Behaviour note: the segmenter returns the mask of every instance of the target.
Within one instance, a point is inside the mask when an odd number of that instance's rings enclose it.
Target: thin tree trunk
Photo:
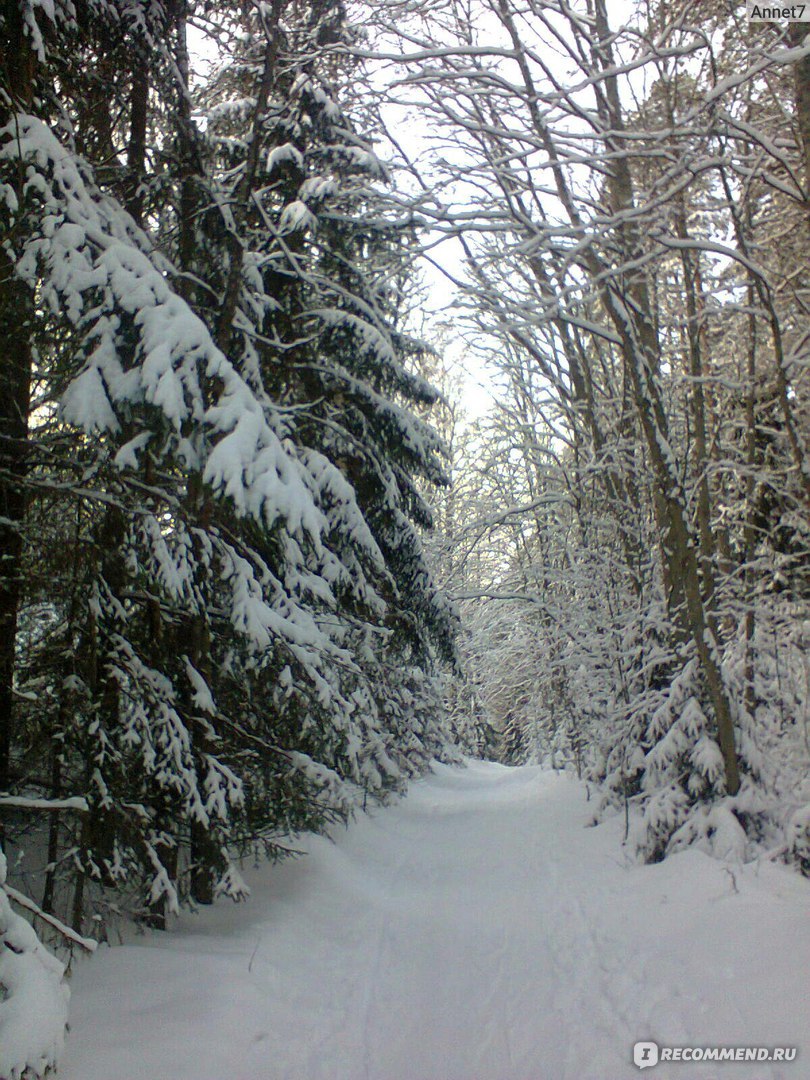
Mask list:
[[[712,563],[715,553],[715,545],[712,532],[711,499],[708,476],[708,447],[704,384],[704,367],[701,343],[698,296],[699,271],[696,254],[685,249],[681,253],[681,263],[684,276],[684,287],[686,304],[690,383],[689,394],[694,437],[692,451],[693,466],[697,485],[697,499],[696,516],[700,546],[702,576],[706,603],[711,606],[714,598],[714,579]],[[675,232],[680,239],[689,240],[684,206],[681,200],[675,213]]]
[[[67,689],[67,677],[75,674],[75,657],[72,642],[77,630],[77,617],[80,605],[81,579],[81,553],[82,511],[81,502],[77,500],[75,526],[72,544],[71,585],[66,625],[64,661],[62,672],[62,681],[56,725],[51,734],[51,773],[49,793],[52,799],[59,799],[63,790],[64,738],[67,730],[72,703],[72,691]],[[59,811],[49,814],[48,861],[41,907],[47,913],[54,913],[61,824]]]
[[[671,577],[684,599],[683,612],[676,612],[693,639],[712,703],[719,745],[724,762],[727,792],[734,794],[739,790],[740,776],[734,737],[733,709],[721,672],[716,630],[710,623],[704,606],[695,540],[689,525],[684,496],[679,482],[673,472],[664,409],[648,364],[646,352],[638,336],[635,324],[636,309],[631,310],[613,286],[605,291],[606,305],[623,340],[623,350],[634,388],[636,404],[654,472],[659,503],[660,524],[663,529],[665,555],[669,564]]]
[[[756,546],[756,531],[753,520],[756,485],[755,472],[757,460],[755,401],[756,389],[757,323],[754,311],[755,298],[753,286],[749,281],[747,294],[749,341],[746,375],[747,379],[746,400],[746,521],[744,530],[746,599],[745,632],[746,651],[745,670],[745,694],[747,711],[752,715],[755,707],[753,641],[755,629],[755,613],[752,595],[754,584],[754,570],[753,563]]]
[[[200,203],[202,168],[197,151],[197,141],[189,95],[189,53],[187,37],[187,0],[178,0],[175,11],[175,58],[179,77],[178,94],[178,135],[179,153],[183,166],[179,212],[179,265],[184,274],[193,274],[196,270],[197,242],[195,223]],[[190,895],[199,904],[211,904],[214,897],[214,874],[221,857],[206,828],[195,820],[189,823]],[[192,665],[205,676],[209,665],[210,645],[204,611],[196,611],[175,630],[176,654],[186,656]],[[191,524],[203,528],[209,512],[201,467],[188,475],[183,510]],[[242,250],[237,238],[232,238],[231,267],[221,306],[216,338],[226,348],[229,334],[223,335],[221,327],[225,312],[229,311],[232,319],[238,297],[238,287],[231,285],[235,274],[237,286],[241,282]],[[196,753],[201,756],[206,750],[206,732],[193,719],[195,708],[186,690],[181,690],[179,698],[180,709],[192,734]],[[193,303],[193,288],[185,277],[179,284],[184,297]],[[177,875],[178,854],[176,850],[166,870]],[[205,594],[204,581],[197,579],[195,592]],[[201,383],[204,396],[208,393],[207,381],[201,372]],[[200,447],[199,460],[204,459],[204,448]]]
[[[713,706],[718,741],[724,763],[727,792],[735,795],[740,785],[739,764],[735,747],[733,707],[723,679],[719,656],[718,630],[705,609],[702,584],[710,596],[713,589],[711,562],[703,566],[707,580],[702,583],[694,535],[690,529],[684,492],[674,471],[674,461],[669,445],[667,418],[658,384],[659,350],[646,283],[641,271],[632,268],[626,281],[623,272],[601,292],[608,313],[619,336],[655,478],[655,504],[675,602],[672,613],[693,639]],[[635,201],[632,178],[622,136],[624,125],[604,0],[595,0],[597,40],[594,46],[595,66],[604,72],[601,84],[595,84],[598,111],[606,133],[605,140],[611,159],[608,187],[613,211],[622,215],[616,234],[625,264],[631,266],[640,246],[637,224],[632,217]]]
[[[59,849],[60,815],[58,811],[52,811],[49,815],[47,858],[47,867],[41,905],[43,911],[48,914],[54,914],[54,907],[56,876],[56,866]],[[62,794],[62,741],[55,741],[51,749],[51,773],[49,791],[50,797],[56,799]],[[59,731],[63,730],[61,721],[63,721],[61,706]]]
[[[797,62],[793,68],[795,105],[804,166],[805,196],[808,201],[808,209],[810,209],[810,54]],[[795,23],[790,26],[789,39],[794,46],[801,45],[808,32],[808,23]]]

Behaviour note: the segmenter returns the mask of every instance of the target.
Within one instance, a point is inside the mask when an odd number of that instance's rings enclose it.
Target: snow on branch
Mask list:
[[[180,441],[187,457],[192,449],[180,430],[189,422],[202,426],[213,443],[204,460],[191,461],[212,487],[232,499],[238,512],[264,521],[269,527],[281,518],[292,533],[307,533],[317,545],[329,526],[315,503],[306,470],[284,441],[287,433],[279,414],[270,413],[217,346],[207,326],[171,288],[175,268],[152,249],[148,239],[116,201],[95,191],[90,168],[65,148],[41,120],[21,113],[0,134],[0,160],[21,160],[29,164],[26,194],[38,204],[40,226],[21,254],[17,272],[40,291],[43,305],[63,314],[84,334],[85,361],[62,397],[64,418],[91,434],[118,434],[122,426],[119,413],[141,404],[159,408],[170,430],[167,452]],[[212,404],[206,408],[202,380],[216,381],[222,389]],[[14,214],[18,209],[12,189],[0,187],[0,198]],[[124,347],[129,325],[135,333],[134,345]]]
[[[82,936],[54,916],[43,911],[37,904],[14,888],[6,884],[4,888],[7,895],[11,900],[40,919],[57,932],[68,942],[79,947],[83,950],[90,953],[95,952],[99,943],[94,939]]]
[[[63,799],[53,799],[29,798],[20,796],[0,795],[0,807],[10,807],[18,809],[38,811],[73,811],[85,814],[89,809],[86,799],[82,797],[71,797]]]
[[[69,996],[69,990],[64,981],[64,967],[42,944],[31,926],[12,910],[9,899],[15,892],[6,885],[6,858],[0,850],[0,1077],[19,1080],[23,1077],[41,1077],[56,1066],[64,1044]]]

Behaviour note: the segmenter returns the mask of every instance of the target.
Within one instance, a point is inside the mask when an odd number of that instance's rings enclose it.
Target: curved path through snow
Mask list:
[[[174,932],[147,935],[81,965],[74,978],[70,1046],[59,1080],[617,1080],[640,1075],[631,1062],[634,1041],[651,1038],[665,1045],[796,1045],[805,1040],[808,1004],[810,888],[792,872],[769,865],[730,869],[694,851],[652,867],[637,867],[623,853],[619,818],[592,829],[584,785],[550,772],[473,762],[465,770],[440,766],[391,808],[378,808],[329,840],[311,837],[306,858],[251,873],[252,900],[184,917]],[[780,1065],[660,1065],[648,1074],[652,1079],[805,1080],[810,1076],[810,1038],[795,1063]]]

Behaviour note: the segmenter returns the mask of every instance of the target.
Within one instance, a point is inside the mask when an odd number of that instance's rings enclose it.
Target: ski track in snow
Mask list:
[[[810,1075],[810,1040],[807,1041],[810,890],[794,873],[770,864],[730,868],[692,850],[652,867],[637,866],[623,852],[619,817],[591,829],[584,785],[551,772],[472,761],[466,769],[437,766],[434,774],[413,784],[406,799],[361,818],[334,839],[307,838],[308,857],[249,873],[253,896],[246,906],[221,905],[183,920],[170,934],[148,934],[80,965],[74,976],[70,1045],[59,1080],[617,1080],[644,1074],[658,1080],[806,1080]],[[787,1064],[662,1064],[642,1074],[632,1064],[632,1044],[650,1038],[664,1045],[799,1045],[798,1061]]]

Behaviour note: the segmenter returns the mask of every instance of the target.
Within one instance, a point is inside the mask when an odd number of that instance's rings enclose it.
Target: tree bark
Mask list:
[[[723,679],[718,650],[717,629],[706,610],[703,597],[714,592],[710,557],[703,560],[703,582],[695,540],[690,527],[685,495],[674,470],[674,459],[670,449],[667,418],[658,382],[660,349],[643,272],[633,268],[627,281],[621,268],[615,280],[601,290],[606,309],[622,342],[622,349],[656,482],[655,503],[659,527],[662,532],[664,559],[671,583],[671,608],[678,622],[693,639],[713,707],[718,741],[724,763],[727,792],[734,795],[740,787],[739,764],[735,747],[733,707]],[[625,264],[631,267],[641,247],[637,223],[634,219],[635,197],[627,153],[622,138],[624,125],[604,0],[595,0],[597,40],[594,45],[595,67],[603,73],[601,82],[596,82],[597,108],[606,132],[605,141],[611,157],[608,186],[613,212],[622,215],[616,230],[619,250]]]
[[[127,170],[124,203],[127,210],[139,226],[143,224],[144,196],[142,185],[145,173],[147,124],[148,118],[149,74],[148,58],[144,50],[140,49],[135,54],[130,97],[130,127],[127,154]]]
[[[810,54],[797,62],[793,69],[795,106],[803,159],[805,186],[805,197],[810,209]],[[797,46],[801,44],[810,30],[808,23],[794,23],[790,25],[789,36],[792,45]]]
[[[15,646],[21,593],[23,544],[22,531],[26,507],[25,478],[28,466],[28,428],[33,356],[32,352],[33,294],[29,286],[17,278],[11,247],[13,226],[7,243],[0,247],[0,345],[3,355],[0,371],[0,791],[7,791],[11,782],[11,758],[14,728],[14,702]],[[12,0],[5,0],[5,41],[10,105],[0,105],[0,124],[4,127],[12,121],[15,111],[31,109],[35,69],[35,57],[29,45],[19,4]],[[14,182],[20,207],[18,214],[24,214],[23,189],[24,176],[21,168]]]

